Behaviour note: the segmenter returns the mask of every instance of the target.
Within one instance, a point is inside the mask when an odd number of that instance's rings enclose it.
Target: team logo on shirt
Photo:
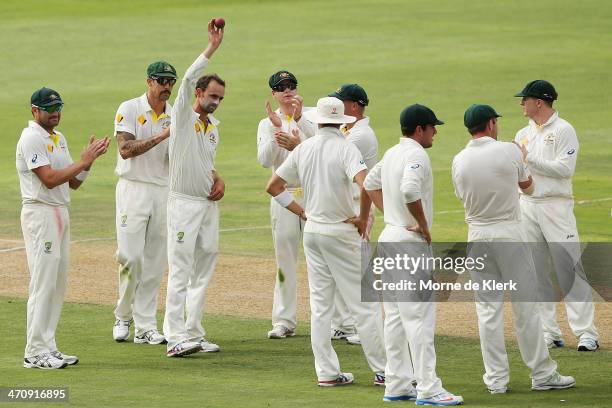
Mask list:
[[[419,164],[415,164],[409,167],[412,169],[417,169],[421,166]]]
[[[573,149],[570,149],[567,153],[567,155],[573,155],[575,153],[575,149],[571,148]]]
[[[66,150],[66,146],[64,142],[60,142],[59,146],[60,146],[61,149],[65,151]]]
[[[216,144],[217,142],[215,133],[210,133],[209,136],[209,140],[212,144]]]
[[[184,236],[184,232],[181,231],[177,233],[177,243],[181,243],[185,242],[183,240]]]
[[[119,113],[118,113],[116,117],[116,122],[119,123],[123,120],[124,117]]]
[[[46,241],[44,244],[44,252],[48,254],[50,254],[52,249],[52,242],[50,241]]]
[[[127,225],[126,223],[127,219],[127,215],[122,215],[121,218],[121,227],[126,227]]]
[[[555,136],[553,133],[548,133],[544,138],[545,145],[546,144],[551,145],[549,144],[554,144],[555,140]]]
[[[142,125],[144,125],[147,121],[145,117],[143,116],[145,115],[140,115],[137,120],[138,120],[138,122]]]
[[[34,154],[32,157],[31,161],[32,163],[36,163],[37,162],[37,158],[38,158],[37,154]]]
[[[331,110],[331,114],[337,114],[337,109],[336,107],[332,107]]]

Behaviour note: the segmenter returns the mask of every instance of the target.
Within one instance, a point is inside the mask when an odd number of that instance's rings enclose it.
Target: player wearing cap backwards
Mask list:
[[[114,312],[116,321],[113,330],[113,339],[119,342],[128,340],[130,324],[135,323],[134,343],[165,344],[165,337],[158,332],[156,316],[157,297],[162,278],[167,264],[166,233],[166,210],[168,191],[168,142],[171,107],[168,100],[177,77],[175,67],[164,61],[156,61],[147,67],[147,92],[141,96],[124,102],[119,106],[115,119],[115,134],[118,145],[116,173],[119,177],[116,190],[116,205],[117,259],[119,263],[119,299]]]
[[[404,109],[400,116],[402,136],[398,144],[389,149],[380,161],[372,168],[365,181],[365,188],[375,204],[384,214],[385,227],[378,239],[378,243],[415,243],[401,245],[409,252],[413,246],[427,250],[431,241],[430,230],[433,220],[433,175],[430,160],[425,150],[433,145],[433,139],[437,131],[436,126],[445,123],[438,119],[432,110],[425,106],[414,104]],[[385,401],[401,401],[416,400],[417,405],[461,405],[464,399],[447,392],[436,374],[436,357],[434,345],[435,319],[435,300],[429,296],[402,300],[384,293],[385,325],[385,346],[387,355]],[[431,280],[432,270],[419,271],[421,279]],[[415,391],[412,384],[413,379],[418,383]],[[422,251],[413,256],[421,256]]]
[[[536,80],[528,83],[522,91],[514,96],[520,97],[524,116],[529,117],[529,124],[517,132],[515,142],[520,145],[524,159],[536,183],[535,191],[530,195],[522,194],[520,200],[523,222],[528,241],[541,243],[533,253],[538,279],[540,296],[543,301],[538,306],[548,347],[560,347],[564,345],[561,332],[557,323],[551,274],[555,270],[565,296],[565,304],[570,327],[574,335],[579,337],[578,351],[594,351],[598,349],[598,332],[594,324],[594,305],[592,301],[592,289],[587,280],[580,259],[581,249],[573,208],[572,177],[575,171],[579,145],[574,128],[553,109],[553,102],[558,96],[552,84],[543,80]]]
[[[311,340],[319,386],[339,386],[353,383],[353,374],[342,372],[329,335],[333,310],[333,300],[336,287],[352,312],[361,337],[362,346],[370,368],[375,372],[374,383],[384,385],[384,370],[385,362],[381,312],[378,304],[361,302],[361,237],[364,233],[371,202],[363,189],[359,216],[355,216],[352,203],[352,181],[362,186],[367,168],[357,148],[346,140],[338,128],[344,123],[352,123],[356,118],[344,115],[344,106],[338,98],[326,97],[318,100],[317,108],[304,112],[305,118],[319,126],[315,135],[299,144],[275,172],[268,184],[267,191],[278,203],[306,221],[304,228],[304,250],[308,268],[311,314]],[[301,182],[304,193],[305,208],[298,204],[284,186]]]
[[[532,194],[537,188],[523,162],[519,149],[511,143],[497,141],[498,127],[497,118],[501,116],[489,105],[472,105],[464,113],[464,123],[473,138],[462,151],[455,156],[452,165],[452,177],[457,197],[463,202],[468,227],[469,257],[473,259],[485,259],[484,269],[471,271],[473,282],[481,281],[485,278],[500,282],[516,282],[517,290],[509,290],[515,323],[515,329],[522,358],[531,371],[532,390],[544,390],[568,388],[575,385],[574,377],[558,375],[556,362],[550,358],[542,333],[541,322],[536,310],[537,290],[533,284],[536,277],[535,269],[520,221],[519,188],[525,196]],[[491,393],[506,393],[509,380],[509,366],[505,348],[503,314],[504,291],[485,290],[484,286],[475,292],[475,298],[482,352],[485,369],[483,380]]]
[[[354,123],[343,124],[340,129],[347,139],[358,148],[369,170],[377,163],[378,145],[376,136],[369,123],[369,117],[364,115],[365,109],[369,102],[366,91],[359,84],[345,84],[328,96],[342,100],[345,108],[345,114],[357,118]],[[341,296],[336,291],[332,321],[332,339],[345,339],[351,344],[360,344],[359,336],[356,332],[353,318]],[[353,205],[355,213],[359,212],[360,200],[360,187],[353,183]],[[374,221],[374,211],[371,209],[366,228],[366,239],[369,240]]]
[[[69,188],[78,189],[88,175],[93,162],[108,150],[109,138],[97,139],[92,135],[78,162],[73,162],[69,152],[67,142],[63,134],[55,130],[60,121],[63,102],[57,91],[44,87],[32,93],[31,110],[33,118],[22,132],[16,150],[16,165],[20,183],[22,202],[21,221],[30,276],[29,293],[27,308],[27,333],[23,367],[28,368],[55,369],[77,364],[79,358],[61,353],[56,345],[55,334],[60,315],[66,289],[69,265],[70,239],[70,224],[68,208],[70,201]]]
[[[170,160],[170,190],[168,202],[168,257],[170,266],[164,323],[164,331],[167,341],[167,357],[179,357],[200,351],[205,352],[219,352],[219,346],[206,340],[201,320],[204,312],[205,292],[214,270],[218,251],[218,225],[219,219],[217,202],[224,196],[225,185],[215,168],[214,162],[219,141],[218,122],[212,115],[225,96],[225,82],[215,74],[200,76],[223,39],[224,29],[215,27],[213,18],[208,24],[208,45],[204,51],[187,70],[182,80],[172,111],[169,148]],[[190,102],[195,92],[195,103]]]
[[[297,94],[297,78],[289,71],[283,70],[275,73],[270,77],[268,83],[272,91],[272,97],[278,102],[279,108],[274,111],[266,100],[266,109],[268,117],[259,122],[257,134],[257,157],[260,164],[275,171],[284,161],[290,153],[300,142],[313,135],[315,130],[314,125],[303,118],[302,112],[303,98]],[[294,214],[282,207],[272,198],[270,206],[270,212],[277,267],[272,314],[272,329],[268,333],[269,339],[280,339],[294,336],[297,323],[297,272],[298,246],[302,235],[303,221]],[[302,205],[302,190],[298,183],[285,186],[298,203]]]

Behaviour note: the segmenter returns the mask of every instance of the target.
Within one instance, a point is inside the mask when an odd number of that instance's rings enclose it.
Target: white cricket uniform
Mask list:
[[[436,306],[434,300],[424,301],[397,301],[390,297],[384,300],[385,320],[385,343],[387,356],[385,396],[404,395],[413,388],[411,382],[416,379],[418,398],[427,398],[442,392],[442,383],[436,373],[436,356],[434,343]],[[408,210],[407,204],[420,199],[429,228],[433,222],[433,175],[429,157],[422,146],[412,138],[401,137],[398,144],[389,149],[384,155],[381,161],[375,165],[366,178],[365,187],[368,191],[382,189],[385,227],[377,241],[382,242],[425,242],[421,235],[407,230],[408,226],[415,226],[417,222]],[[424,280],[431,276],[432,271],[425,271]]]
[[[208,199],[213,183],[214,162],[219,141],[218,120],[209,114],[205,124],[200,120],[199,114],[194,111],[191,103],[197,81],[208,63],[208,59],[201,54],[185,73],[173,107],[169,148],[170,160],[170,176],[168,206],[168,257],[170,268],[168,283],[164,324],[164,333],[168,342],[167,346],[168,350],[186,340],[198,341],[206,335],[201,322],[204,312],[205,292],[214,270],[218,252],[218,231],[219,215],[217,202]]]
[[[357,328],[361,336],[361,344],[370,367],[375,372],[384,372],[385,362],[381,309],[377,303],[361,302],[361,253],[361,240],[356,228],[344,221],[354,215],[352,204],[352,185],[355,174],[367,169],[357,148],[346,140],[337,128],[325,127],[318,130],[315,136],[306,140],[296,147],[284,162],[276,171],[277,175],[290,184],[300,182],[304,191],[305,212],[307,219],[304,229],[304,249],[308,268],[311,314],[311,339],[317,377],[321,381],[335,380],[341,373],[339,361],[331,344],[330,333],[334,293],[337,286],[355,319]]]
[[[378,144],[376,136],[369,124],[369,117],[364,117],[354,123],[350,130],[347,125],[343,125],[340,130],[348,141],[354,144],[359,150],[366,165],[368,170],[372,169],[377,162],[378,148]],[[347,333],[351,333],[355,331],[355,324],[346,304],[336,289],[334,304],[334,313],[332,317],[332,328],[340,330]],[[353,183],[353,207],[356,216],[360,214],[360,187],[355,183]],[[369,239],[374,222],[375,216],[375,210],[373,205],[368,218],[366,229],[366,235]]]
[[[523,226],[527,234],[528,241],[541,243],[542,249],[534,251],[533,255],[537,273],[540,294],[545,298],[552,290],[552,273],[554,269],[559,276],[575,275],[574,283],[567,295],[565,304],[570,327],[575,336],[597,340],[598,333],[594,323],[594,305],[592,301],[592,289],[585,278],[580,259],[580,242],[573,210],[572,177],[575,171],[579,145],[575,129],[556,112],[540,127],[531,119],[529,125],[517,132],[515,141],[526,146],[528,153],[526,162],[535,182],[535,190],[531,196],[521,195],[520,201],[523,218]],[[560,340],[562,335],[557,323],[555,303],[549,300],[538,305],[545,336],[553,340]],[[572,269],[575,264],[577,268],[575,273]],[[577,298],[584,301],[570,301]],[[553,243],[551,247],[545,243]]]
[[[272,325],[282,325],[293,331],[297,324],[297,279],[298,247],[303,233],[303,223],[301,219],[291,212],[278,204],[275,200],[271,198],[270,213],[277,268],[272,314]],[[259,122],[257,134],[257,157],[260,164],[266,168],[272,168],[273,173],[283,162],[291,152],[278,146],[274,138],[274,133],[276,129],[268,118],[264,118]],[[314,135],[315,126],[302,116],[298,124],[291,116],[285,115],[278,108],[276,111],[282,123],[282,130],[290,135],[292,129],[299,129],[301,142]],[[303,192],[298,183],[285,186],[299,204],[303,204]]]
[[[158,292],[167,264],[166,231],[166,211],[168,192],[168,139],[141,155],[124,160],[118,152],[115,172],[119,177],[116,189],[116,204],[117,258],[119,265],[119,298],[114,313],[117,319],[124,320],[134,319],[136,336],[157,328],[156,313]],[[171,104],[166,104],[165,111],[158,117],[150,106],[146,94],[124,102],[119,106],[115,119],[115,137],[119,131],[130,133],[137,140],[147,139],[162,132],[170,125]]]
[[[47,189],[32,169],[47,165],[56,170],[68,167],[73,163],[65,138],[61,133],[56,131],[51,135],[35,121],[29,121],[28,127],[23,130],[16,148],[16,166],[19,178],[22,200],[21,222],[30,276],[29,293],[27,308],[27,331],[24,358],[32,357],[57,350],[55,334],[60,315],[66,289],[69,267],[70,239],[70,224],[68,206],[70,202],[69,186],[68,182],[51,189]]]
[[[470,256],[474,258],[485,255],[479,252],[485,247],[487,256],[486,269],[487,276],[499,281],[512,280],[519,283],[521,300],[512,301],[515,329],[522,358],[531,371],[531,378],[537,381],[547,379],[555,372],[557,365],[550,357],[542,334],[541,321],[537,312],[537,292],[531,282],[536,280],[535,268],[520,223],[520,213],[518,191],[518,183],[529,180],[529,173],[523,163],[520,150],[511,143],[497,141],[490,137],[483,137],[470,141],[464,149],[454,157],[452,168],[452,177],[457,197],[463,202],[468,230],[468,242],[481,242]],[[483,380],[489,389],[507,388],[509,379],[509,367],[504,339],[503,307],[504,301],[503,291],[498,291],[491,296],[481,291],[475,297],[482,353],[485,369]],[[511,299],[515,300],[520,293],[510,292]],[[479,278],[478,272],[472,272],[472,279]],[[513,244],[503,246],[503,242]]]

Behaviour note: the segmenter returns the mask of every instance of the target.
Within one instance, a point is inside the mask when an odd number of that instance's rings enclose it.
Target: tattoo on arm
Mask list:
[[[133,134],[126,132],[118,132],[116,136],[120,154],[124,160],[125,159],[138,156],[148,151],[155,146],[160,143],[161,140],[156,135],[146,139],[136,140]]]

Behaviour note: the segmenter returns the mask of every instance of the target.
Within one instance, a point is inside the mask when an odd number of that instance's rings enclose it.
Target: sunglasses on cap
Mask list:
[[[291,90],[295,90],[297,88],[297,84],[293,83],[294,82],[291,82],[283,84],[284,83],[282,83],[272,87],[272,91],[273,90],[277,92],[283,92],[287,89]]]
[[[46,106],[42,106],[32,105],[32,107],[34,107],[40,110],[44,111],[48,113],[61,112],[62,108],[63,108],[63,104],[53,104],[55,105]]]
[[[151,79],[155,80],[157,83],[163,86],[168,84],[170,85],[174,85],[176,82],[176,78],[166,77],[151,77]]]

